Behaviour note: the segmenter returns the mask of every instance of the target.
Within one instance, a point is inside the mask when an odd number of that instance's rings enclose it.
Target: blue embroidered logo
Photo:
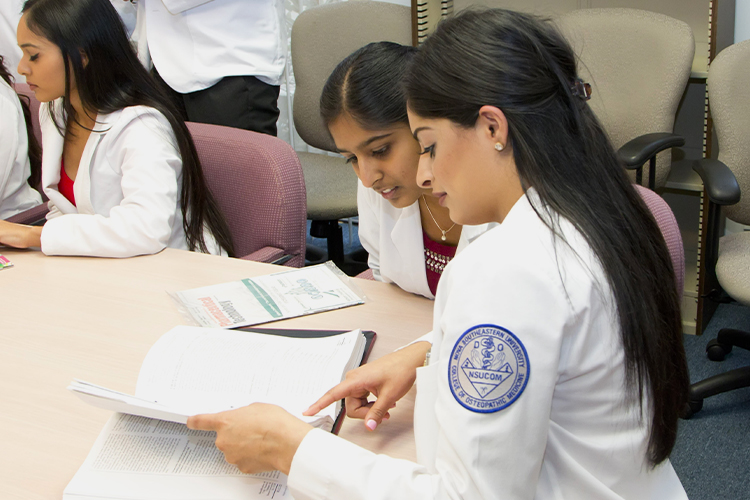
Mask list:
[[[488,413],[499,411],[516,401],[526,387],[530,371],[528,356],[524,346],[512,332],[495,325],[478,325],[464,332],[455,345],[451,355],[449,367],[449,385],[456,400],[464,407],[475,412]]]

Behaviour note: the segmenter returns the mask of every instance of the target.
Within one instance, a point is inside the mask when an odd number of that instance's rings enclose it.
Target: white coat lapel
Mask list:
[[[401,210],[400,215],[391,232],[392,248],[397,258],[392,261],[402,268],[400,275],[411,282],[402,284],[402,288],[413,290],[423,290],[429,292],[429,288],[426,277],[424,255],[424,246],[422,238],[422,229],[418,203],[414,204]]]
[[[90,134],[83,151],[79,165],[78,171],[74,186],[74,190],[77,208],[79,213],[84,214],[96,214],[91,198],[91,171],[93,163],[93,158],[99,144],[106,132],[111,126],[108,119],[111,115],[98,115],[94,129]]]
[[[52,204],[63,213],[77,213],[76,207],[65,198],[58,190],[60,179],[61,164],[64,140],[49,112],[50,103],[44,103],[40,110],[40,126],[42,133],[42,171],[43,189]],[[55,101],[57,110],[61,108],[61,101]],[[63,120],[60,115],[57,120]]]

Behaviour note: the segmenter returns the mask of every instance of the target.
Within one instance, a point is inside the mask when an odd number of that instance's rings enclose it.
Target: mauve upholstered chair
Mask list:
[[[281,264],[293,267],[304,266],[306,223],[306,194],[303,174],[298,157],[289,145],[276,137],[229,127],[188,122],[188,127],[195,143],[207,183],[229,225],[234,242],[236,257],[248,260]]]

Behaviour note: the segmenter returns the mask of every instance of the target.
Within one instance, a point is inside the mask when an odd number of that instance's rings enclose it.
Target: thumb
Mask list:
[[[198,430],[205,430],[209,431],[216,430],[216,424],[215,419],[213,414],[202,414],[198,415],[190,416],[187,421],[186,424],[189,429]]]
[[[388,419],[389,417],[388,410],[394,405],[390,405],[384,398],[379,398],[373,403],[364,420],[365,421],[365,425],[369,430],[374,431],[383,419]]]

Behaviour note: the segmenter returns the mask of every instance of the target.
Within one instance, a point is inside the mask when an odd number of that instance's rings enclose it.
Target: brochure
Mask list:
[[[331,262],[237,281],[171,293],[181,313],[189,320],[200,326],[209,327],[234,328],[248,326],[341,308],[364,303],[364,296],[344,273]]]

